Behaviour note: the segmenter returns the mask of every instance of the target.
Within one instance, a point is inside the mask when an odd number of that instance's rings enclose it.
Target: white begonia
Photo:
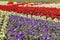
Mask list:
[[[4,13],[3,15],[4,11],[1,12],[1,17],[3,17]]]
[[[22,16],[23,17],[27,17],[27,14],[19,13],[15,13],[15,15]]]
[[[41,16],[42,21],[43,20],[46,20],[46,16]]]
[[[2,22],[3,18],[0,18],[0,22]]]
[[[5,28],[6,27],[2,26],[4,28],[1,28],[2,33],[3,32]]]
[[[24,15],[23,17],[27,17],[29,15],[25,14]]]
[[[5,33],[4,32],[0,32],[0,38],[5,36]]]
[[[37,36],[38,39],[40,36]]]
[[[60,3],[56,4],[52,3],[54,4],[44,4],[40,5],[40,7],[44,7],[55,8],[60,8]]]
[[[14,14],[20,16],[20,13],[16,13]]]
[[[25,14],[21,13],[20,16],[24,17],[24,15]]]
[[[38,16],[32,15],[32,18],[36,19],[40,19],[40,16]]]
[[[60,22],[60,20],[57,21]]]
[[[31,18],[31,15],[28,15],[28,18]]]
[[[40,19],[40,16],[36,16],[36,19]]]
[[[8,15],[10,14],[6,11],[5,10],[3,14],[7,16]]]
[[[8,13],[11,15],[17,15],[16,12],[12,12],[14,11]]]
[[[58,22],[58,19],[56,18],[54,19],[53,20],[53,21]]]
[[[7,33],[6,29],[7,25],[6,26],[7,22],[8,24],[9,16],[11,13],[9,15],[9,12],[3,11],[1,11],[1,15],[0,16],[1,16],[0,20],[1,18],[0,23],[4,18],[3,24],[1,29],[0,36],[1,40],[3,39],[1,38],[4,38],[6,33]],[[3,18],[3,16],[4,16],[4,17]]]
[[[46,19],[49,21],[52,21],[52,18],[50,17]]]
[[[6,22],[9,18],[9,16],[5,16],[4,22]]]
[[[32,18],[35,18],[37,16],[33,15],[32,14]]]

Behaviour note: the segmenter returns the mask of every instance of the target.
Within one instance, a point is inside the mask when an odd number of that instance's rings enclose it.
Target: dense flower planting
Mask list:
[[[8,22],[9,16],[6,12],[0,10],[0,40],[5,40],[6,38],[5,34],[7,33],[6,28]]]
[[[10,39],[10,40],[22,40],[22,39],[29,40],[30,39],[30,40],[45,40],[45,38],[44,37],[46,36],[46,40],[51,39],[52,40],[54,39],[54,36],[56,36],[56,40],[60,40],[59,37],[60,37],[60,31],[59,30],[60,30],[60,26],[59,25],[60,25],[60,22],[57,22],[57,23],[55,22],[54,21],[49,19],[50,21],[46,20],[45,17],[38,18],[38,16],[29,16],[29,15],[25,15],[23,14],[23,15],[22,14],[19,14],[14,12],[8,12],[8,11],[0,11],[1,12],[0,18],[1,18],[1,20],[0,23],[3,23],[1,24],[1,28],[0,29],[1,31],[0,31],[0,40],[9,40]],[[18,37],[18,39],[16,37],[14,34],[17,33],[18,35],[20,35],[20,36],[17,36]],[[21,34],[21,35],[18,33],[23,32],[24,34]],[[51,38],[49,35],[51,33]],[[56,35],[56,32],[58,32],[57,35]],[[11,35],[14,35],[14,37],[11,36]],[[55,25],[55,29],[53,25]],[[41,35],[45,35],[45,36],[43,36],[43,37]],[[9,34],[11,32],[11,35]],[[23,38],[20,37],[23,36]],[[38,18],[37,20],[36,18]],[[16,39],[14,39],[15,37]],[[45,30],[47,30],[45,31]],[[45,20],[44,20],[45,19]],[[55,20],[56,21],[56,20]],[[46,27],[46,28],[45,27]],[[15,29],[16,29],[16,30]],[[41,37],[42,37],[42,38]]]
[[[12,3],[14,2],[9,2],[8,5],[0,5],[0,40],[60,40],[60,6],[58,9],[56,5],[56,9],[55,7],[53,8],[44,6],[44,3],[43,5],[41,4],[42,5],[31,3],[26,2],[26,3],[23,2],[19,4],[20,3],[16,4]],[[59,7],[59,4],[58,5]]]
[[[29,7],[29,4],[25,5],[26,4],[22,5],[17,4],[13,4],[11,5],[0,5],[0,10],[11,11],[13,11],[19,13],[27,14],[41,16],[39,15],[44,16],[48,17],[47,18],[51,17],[52,19],[56,18],[60,19],[60,8],[55,8],[43,7],[38,6],[40,7],[36,6],[38,7],[36,7],[32,5],[33,6],[30,5]]]
[[[38,19],[33,19],[19,16],[15,15],[11,15],[11,16],[8,23],[7,32],[8,30],[7,35],[7,40],[60,40],[60,39],[56,39],[59,37],[60,37],[60,22],[58,23],[54,23],[56,22],[46,20]]]
[[[10,15],[12,14],[13,15],[14,13],[13,12],[4,11],[0,10],[0,40],[6,40],[8,38],[6,37],[7,31],[6,28],[8,23],[8,20],[9,20]],[[13,13],[13,14],[12,13]]]

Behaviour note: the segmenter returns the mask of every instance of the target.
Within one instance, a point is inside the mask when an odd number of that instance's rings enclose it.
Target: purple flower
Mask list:
[[[18,38],[18,34],[15,35],[16,39],[17,40],[18,40],[19,36]]]
[[[18,16],[12,15],[11,18],[15,20],[19,17]]]
[[[53,40],[51,38],[47,37],[47,40]]]
[[[11,40],[9,37],[7,40]]]
[[[31,19],[31,18],[26,18],[26,17],[19,17],[20,16],[12,15],[9,20],[10,22],[8,23],[7,30],[8,33],[7,33],[8,38],[11,37],[11,35],[14,35],[13,38],[11,39],[10,40],[14,39],[14,38],[16,38],[16,40],[21,40],[19,39],[19,36],[20,38],[24,38],[28,36],[28,34],[35,37],[34,38],[36,38],[40,36],[41,37],[42,37],[41,40],[52,40],[50,37],[54,34],[52,34],[52,31],[54,31],[54,30],[52,30],[52,29],[56,29],[57,31],[56,31],[56,35],[58,35],[59,34],[59,30],[57,30],[57,29],[59,29],[59,25],[58,25],[58,28],[57,25],[53,21],[49,22],[48,20],[42,20],[42,19]],[[53,40],[56,40],[56,36],[54,38]],[[27,28],[25,29],[25,27]],[[50,26],[52,26],[50,27]],[[51,28],[53,28],[51,29]],[[48,37],[47,36],[48,36]],[[43,38],[43,39],[42,39]]]
[[[25,34],[24,32],[20,32],[19,34],[21,38],[24,38]]]
[[[59,35],[59,32],[56,32],[56,35]]]
[[[11,36],[11,33],[8,33],[7,35],[8,37]]]
[[[21,40],[19,38],[15,40]]]
[[[10,23],[14,22],[12,21],[16,22],[18,18],[19,17],[15,15],[11,15],[10,19],[9,20]]]
[[[54,24],[53,23],[52,28],[55,28],[58,27]]]
[[[48,32],[49,29],[48,29],[47,25],[44,25],[44,32]]]
[[[22,23],[22,25],[27,27],[27,26],[31,25],[27,22],[23,22],[25,23]]]
[[[13,32],[11,33],[16,34],[17,31],[13,30],[11,31]]]
[[[58,27],[55,29],[60,30],[60,26],[56,26]]]
[[[34,36],[35,35],[34,32],[30,31],[30,35]]]
[[[41,20],[42,23],[44,23],[44,20]]]
[[[45,37],[45,40],[47,40],[47,37]]]
[[[44,34],[40,34],[40,36],[44,36]]]
[[[38,19],[37,22],[41,22],[41,19]]]
[[[18,20],[18,22],[16,22],[17,26],[19,26],[20,28],[21,24]]]
[[[29,32],[27,31],[29,30],[24,30],[25,33]]]
[[[16,31],[16,27],[15,29],[12,31]]]
[[[57,40],[56,36],[54,36],[53,40]]]
[[[29,18],[25,18],[26,21],[31,21],[33,20]]]
[[[9,31],[11,31],[10,26],[8,26],[5,28]]]
[[[22,17],[20,17],[20,21],[23,22],[24,22],[24,18]]]

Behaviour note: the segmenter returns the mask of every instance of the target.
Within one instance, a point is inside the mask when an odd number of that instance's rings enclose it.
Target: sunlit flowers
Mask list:
[[[6,39],[15,40],[22,40],[23,39],[28,40],[28,39],[32,40],[33,37],[33,39],[44,40],[57,40],[58,35],[60,35],[60,32],[57,28],[59,24],[60,26],[60,23],[56,23],[53,21],[44,20],[40,19],[33,19],[19,16],[15,15],[11,15],[11,16],[8,23],[7,32],[8,32],[7,35],[8,38]]]

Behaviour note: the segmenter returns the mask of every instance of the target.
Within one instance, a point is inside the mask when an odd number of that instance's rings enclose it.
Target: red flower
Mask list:
[[[9,5],[14,3],[12,2],[8,2]]]

